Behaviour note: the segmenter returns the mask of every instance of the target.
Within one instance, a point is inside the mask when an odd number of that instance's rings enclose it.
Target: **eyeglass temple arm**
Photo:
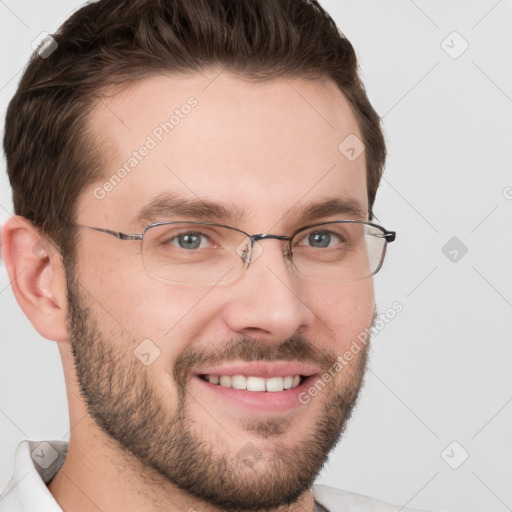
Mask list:
[[[121,240],[142,240],[142,234],[127,234],[120,232],[116,232],[111,230],[100,228],[82,225],[78,224],[78,226],[97,231],[109,234]]]

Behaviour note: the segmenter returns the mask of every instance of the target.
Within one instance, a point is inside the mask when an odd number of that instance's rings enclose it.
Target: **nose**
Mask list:
[[[261,254],[254,259],[240,278],[229,286],[228,303],[224,310],[225,314],[225,320],[231,330],[240,335],[260,338],[279,343],[291,336],[303,332],[313,321],[314,315],[308,305],[309,300],[307,292],[311,285],[295,275],[288,260],[284,255],[282,242],[277,240],[263,240],[258,243]]]

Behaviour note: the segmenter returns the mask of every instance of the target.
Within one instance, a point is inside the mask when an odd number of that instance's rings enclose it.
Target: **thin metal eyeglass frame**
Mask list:
[[[385,229],[383,226],[367,221],[347,220],[329,221],[308,225],[300,228],[294,232],[291,236],[281,235],[276,235],[265,233],[251,235],[237,228],[219,223],[183,220],[185,221],[169,221],[152,223],[145,227],[141,234],[128,234],[103,228],[88,226],[80,224],[76,224],[77,227],[81,227],[111,235],[122,241],[131,240],[142,241],[145,233],[152,228],[163,225],[184,224],[214,226],[231,229],[240,233],[247,237],[251,241],[249,258],[245,254],[240,256],[245,265],[244,270],[248,268],[251,263],[255,241],[269,239],[275,239],[288,242],[286,251],[283,255],[288,258],[296,269],[293,257],[292,241],[297,235],[306,230],[316,227],[331,224],[361,224],[371,226],[382,231],[382,237],[387,242],[383,247],[382,254],[377,268],[368,276],[354,280],[364,279],[374,275],[379,271],[382,266],[386,252],[387,244],[396,240],[396,232]],[[316,278],[304,277],[314,280]],[[302,276],[304,274],[297,269]]]

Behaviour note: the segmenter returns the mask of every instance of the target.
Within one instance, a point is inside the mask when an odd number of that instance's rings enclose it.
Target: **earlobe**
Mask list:
[[[27,317],[38,332],[47,339],[57,341],[68,341],[68,336],[66,324],[66,311],[67,311],[65,274],[61,256],[56,247],[26,218],[19,216],[13,216],[5,222],[2,231],[2,254],[13,291],[17,301]]]

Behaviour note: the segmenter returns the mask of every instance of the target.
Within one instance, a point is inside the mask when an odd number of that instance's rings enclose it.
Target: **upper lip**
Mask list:
[[[224,375],[231,376],[238,375],[253,376],[265,378],[293,376],[297,375],[304,376],[308,376],[315,375],[321,371],[318,367],[313,365],[290,361],[282,361],[272,362],[263,361],[250,363],[242,362],[237,362],[225,363],[221,365],[201,368],[193,371],[195,375]]]

